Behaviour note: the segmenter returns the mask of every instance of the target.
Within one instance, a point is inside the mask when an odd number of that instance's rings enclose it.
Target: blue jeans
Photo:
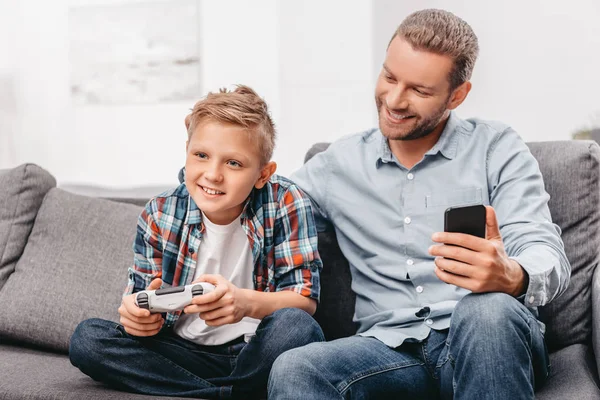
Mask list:
[[[424,342],[406,342],[397,348],[389,348],[376,338],[355,336],[324,343],[315,343],[286,352],[275,361],[269,379],[268,393],[270,399],[283,400],[303,398],[314,400],[323,399],[508,399],[534,399],[534,388],[543,384],[548,376],[548,357],[541,328],[535,316],[518,301],[509,295],[498,293],[468,294],[457,305],[452,316],[449,329],[438,331],[432,330]]]
[[[71,338],[69,352],[71,363],[92,378],[121,390],[152,395],[212,398],[239,398],[248,399],[264,396],[270,370],[275,359],[285,351],[316,341],[323,341],[324,337],[321,328],[309,314],[299,309],[288,308],[279,310],[263,319],[257,329],[256,334],[247,345],[241,338],[220,346],[202,346],[181,338],[173,333],[171,329],[164,329],[157,335],[145,338],[128,335],[122,326],[116,323],[99,319],[89,319],[79,324]]]

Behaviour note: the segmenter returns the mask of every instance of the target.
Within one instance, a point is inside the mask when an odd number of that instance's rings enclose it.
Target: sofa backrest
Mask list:
[[[561,228],[566,253],[572,267],[571,285],[562,296],[540,310],[540,316],[547,326],[546,338],[549,349],[553,351],[575,343],[590,343],[592,330],[591,291],[592,276],[598,262],[600,238],[600,147],[593,141],[528,142],[531,152],[538,161],[550,199],[549,206],[554,222]],[[323,262],[321,301],[315,317],[321,325],[327,338],[332,339],[351,335],[357,330],[352,321],[355,297],[351,289],[351,278],[348,265],[339,248],[333,231],[319,234],[319,249]],[[317,143],[307,152],[305,161],[328,147],[328,143]]]

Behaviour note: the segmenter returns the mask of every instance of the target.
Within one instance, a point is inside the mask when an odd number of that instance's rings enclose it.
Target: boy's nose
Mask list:
[[[211,181],[217,182],[222,180],[222,174],[219,168],[213,167],[214,168],[209,168],[205,173],[205,178]]]

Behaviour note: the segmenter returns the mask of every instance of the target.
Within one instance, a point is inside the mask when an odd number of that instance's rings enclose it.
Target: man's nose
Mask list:
[[[408,101],[406,97],[407,93],[405,88],[401,85],[396,85],[389,91],[386,97],[386,106],[390,109],[400,109],[400,110],[408,108]]]

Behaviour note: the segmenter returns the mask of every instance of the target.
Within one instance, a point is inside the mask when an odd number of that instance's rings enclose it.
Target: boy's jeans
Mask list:
[[[451,319],[450,328],[443,331],[431,330],[428,338],[420,343],[406,343],[395,349],[391,349],[375,338],[355,336],[324,343],[316,343],[286,352],[275,361],[269,380],[269,398],[278,400],[307,399],[453,399],[534,399],[534,388],[544,384],[548,374],[548,358],[540,325],[534,315],[513,297],[500,293],[469,294],[457,304]]]
[[[240,398],[247,399],[264,396],[269,373],[274,360],[285,351],[316,341],[323,341],[324,337],[320,327],[308,313],[293,307],[279,310],[263,319],[254,336],[247,345],[242,339],[218,346],[200,346],[179,337],[166,328],[155,336],[146,338],[135,337],[126,333],[120,324],[99,319],[89,319],[79,324],[71,339],[69,353],[72,364],[94,379],[108,384],[118,389],[145,394],[211,398]]]

